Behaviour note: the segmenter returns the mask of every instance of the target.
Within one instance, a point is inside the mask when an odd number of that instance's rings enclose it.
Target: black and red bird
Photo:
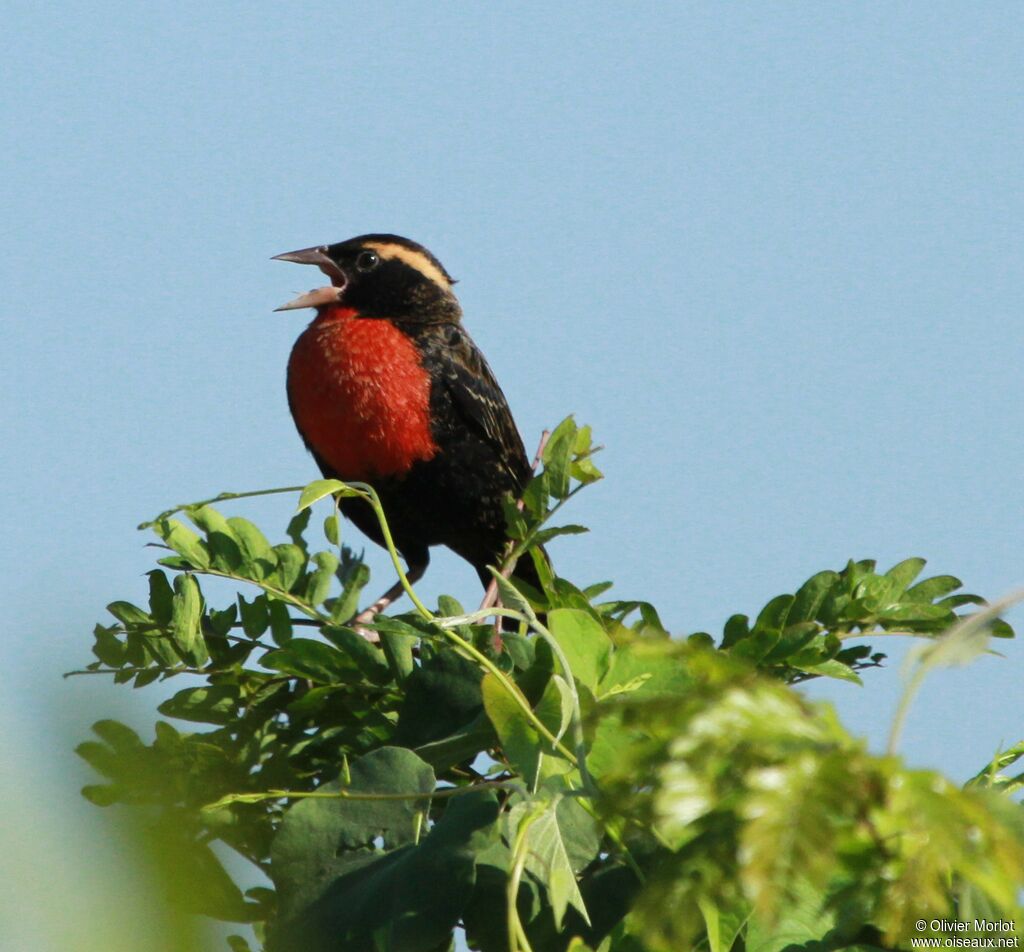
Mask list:
[[[506,538],[503,498],[522,494],[532,470],[506,400],[488,364],[463,327],[461,307],[452,289],[454,282],[440,262],[422,245],[394,234],[368,234],[337,243],[278,255],[276,259],[318,266],[332,283],[295,299],[278,310],[314,307],[317,315],[295,343],[288,365],[287,386],[290,408],[300,434],[326,477],[369,483],[378,491],[396,546],[408,563],[410,580],[417,580],[428,566],[430,546],[445,545],[473,565],[485,586],[491,581],[487,566],[499,564]],[[342,499],[341,510],[369,538],[384,545],[375,514],[361,499]],[[515,576],[537,587],[536,567],[524,559]]]

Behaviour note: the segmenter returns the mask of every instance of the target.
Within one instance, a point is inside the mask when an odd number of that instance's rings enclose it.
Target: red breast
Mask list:
[[[378,476],[403,475],[415,462],[432,458],[439,451],[431,434],[429,406],[430,378],[411,339],[388,320],[359,318],[352,308],[323,308],[295,344],[289,360],[287,385],[290,403],[297,426],[316,454],[344,480],[371,481]]]

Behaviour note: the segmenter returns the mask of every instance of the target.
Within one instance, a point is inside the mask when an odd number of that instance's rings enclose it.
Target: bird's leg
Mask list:
[[[372,623],[376,616],[405,593],[404,584],[400,579],[367,608],[354,617],[349,625],[370,642],[377,643],[379,638],[377,633],[362,626]],[[425,550],[422,555],[418,554],[417,558],[409,560],[406,573],[406,579],[410,585],[414,584],[422,578],[429,563],[429,552]]]

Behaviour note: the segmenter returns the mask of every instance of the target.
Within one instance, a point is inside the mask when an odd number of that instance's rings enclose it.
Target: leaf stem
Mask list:
[[[298,791],[282,789],[273,789],[258,793],[241,793],[227,794],[216,801],[203,806],[203,810],[211,811],[236,803],[256,803],[268,800],[291,799],[323,799],[365,801],[407,801],[445,799],[482,789],[507,789],[525,794],[523,784],[513,781],[486,781],[481,783],[457,787],[450,787],[425,793],[356,793],[343,789],[331,792],[323,791]]]
[[[509,876],[506,895],[508,940],[510,952],[532,952],[518,913],[517,900],[521,880],[528,856],[528,843],[527,836],[530,826],[542,814],[536,809],[521,820],[517,830],[513,848],[513,863]]]
[[[179,505],[161,513],[152,520],[139,524],[138,529],[143,530],[152,527],[164,519],[190,508],[198,508],[218,502],[277,494],[300,492],[306,487],[303,486],[291,486],[262,490],[239,492],[223,492],[212,498],[196,502]]]

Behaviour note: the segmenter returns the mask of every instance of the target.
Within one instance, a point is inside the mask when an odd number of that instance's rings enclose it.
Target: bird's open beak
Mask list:
[[[339,303],[342,289],[334,286],[328,286],[315,289],[303,294],[283,305],[275,308],[275,312],[312,307],[316,308]]]
[[[272,259],[316,266],[331,279],[332,286],[316,289],[300,296],[275,310],[280,311],[310,307],[318,307],[338,303],[347,282],[347,276],[334,260],[328,256],[326,246],[318,246],[275,255]]]

